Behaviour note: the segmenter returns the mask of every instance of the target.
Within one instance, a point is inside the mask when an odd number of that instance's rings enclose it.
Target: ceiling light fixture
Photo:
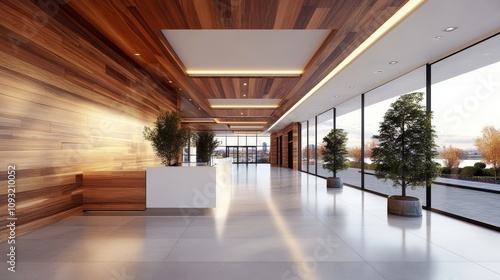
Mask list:
[[[247,85],[246,81],[245,83],[243,83],[244,86],[248,86]]]
[[[224,99],[207,99],[211,107],[215,109],[241,109],[245,108],[256,109],[273,109],[278,108],[281,101],[281,99],[253,99],[249,98],[241,99],[236,98],[234,99]]]
[[[134,56],[141,56],[141,54],[139,53],[134,53]]]
[[[434,38],[439,40],[443,38],[443,36],[437,36]]]
[[[383,70],[377,70],[373,73],[378,74],[383,73]]]
[[[333,78],[348,65],[379,39],[420,6],[426,0],[410,0],[402,7],[368,38],[345,59],[303,97],[274,123],[268,130],[269,131],[280,122],[284,119],[294,110],[298,107]]]
[[[220,119],[216,118],[214,118],[214,121],[219,124],[264,124],[264,125],[268,123],[265,121],[221,121]]]
[[[223,76],[248,76],[252,77],[259,76],[279,76],[294,77],[302,75],[303,71],[301,70],[187,70],[186,72],[189,76],[196,77],[200,77]]]
[[[233,131],[234,134],[258,134],[262,133],[262,131]]]
[[[230,125],[228,126],[232,129],[251,129],[255,130],[256,129],[261,129],[265,127],[262,125]]]
[[[390,61],[389,63],[390,65],[394,65],[398,63],[398,61]]]
[[[451,32],[457,29],[459,27],[448,27],[442,31],[446,32]]]
[[[243,108],[258,109],[273,109],[279,107],[279,105],[245,105],[233,104],[230,104],[226,105],[211,105],[212,108],[217,109],[239,109]]]
[[[186,118],[181,120],[182,123],[213,123],[215,122],[213,118]]]

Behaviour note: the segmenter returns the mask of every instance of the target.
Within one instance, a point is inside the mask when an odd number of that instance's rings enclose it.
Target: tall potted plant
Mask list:
[[[216,148],[218,147],[219,143],[215,138],[215,133],[211,131],[198,131],[195,135],[197,162],[205,162],[209,164],[211,161],[211,157]]]
[[[402,191],[401,196],[388,196],[388,213],[406,216],[421,216],[423,211],[419,198],[405,195],[408,186],[414,189],[427,186],[439,175],[440,165],[432,160],[438,154],[435,142],[436,133],[431,123],[432,113],[427,111],[425,106],[421,104],[423,97],[423,92],[416,92],[400,96],[398,100],[391,104],[391,108],[386,112],[379,129],[379,134],[372,137],[378,141],[378,145],[373,149],[372,160],[376,165],[375,174],[378,179],[392,180],[394,188],[401,187]]]
[[[346,147],[347,139],[347,133],[342,129],[332,129],[327,136],[322,139],[325,144],[324,149],[321,150],[321,154],[323,159],[323,168],[328,170],[333,173],[333,177],[327,177],[327,187],[340,188],[343,186],[343,180],[336,176],[338,171],[345,170],[349,167],[349,162],[347,158],[348,152]]]
[[[145,139],[151,141],[152,146],[156,154],[161,160],[162,163],[166,166],[174,166],[178,165],[180,153],[184,145],[188,142],[191,137],[191,130],[188,128],[181,128],[181,117],[179,113],[166,111],[160,113],[155,122],[153,127],[144,127],[143,135]]]

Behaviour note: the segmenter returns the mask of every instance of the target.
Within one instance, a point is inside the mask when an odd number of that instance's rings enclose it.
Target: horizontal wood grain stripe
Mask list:
[[[103,171],[101,172],[85,172],[83,175],[83,204],[84,210],[145,210],[146,179],[146,175],[145,171]]]
[[[38,5],[40,1],[0,1],[0,8],[0,118],[0,181],[4,186],[7,180],[6,165],[16,164],[17,217],[18,235],[25,233],[71,215],[80,215],[83,210],[83,181],[82,172],[100,170],[135,170],[160,164],[149,144],[142,137],[143,127],[152,123],[160,110],[175,110],[177,97],[164,85],[163,81],[132,60],[95,29],[89,29],[77,14],[71,16],[56,2],[49,2],[58,10],[53,14],[45,14]],[[7,232],[5,225],[7,210],[3,202],[0,206],[0,241],[5,240]],[[6,201],[7,188],[0,188],[0,201]],[[34,21],[34,14],[46,18],[46,22]],[[136,203],[122,198],[130,204]],[[120,184],[125,182],[116,180]]]

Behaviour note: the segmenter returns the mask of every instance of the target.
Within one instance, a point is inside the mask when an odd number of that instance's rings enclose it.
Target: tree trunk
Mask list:
[[[405,155],[405,131],[405,124],[404,119],[401,126],[401,139],[402,145],[401,158],[403,162],[402,171],[403,172],[402,179],[402,196],[405,197],[406,195],[406,188],[405,173],[406,169]]]
[[[402,196],[405,197],[406,197],[406,183],[404,178],[403,177],[402,184]]]

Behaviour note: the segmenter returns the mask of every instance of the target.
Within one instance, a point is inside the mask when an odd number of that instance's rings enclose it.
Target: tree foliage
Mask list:
[[[188,128],[180,128],[181,118],[180,113],[164,111],[160,113],[155,122],[153,127],[144,127],[143,135],[145,139],[150,141],[155,152],[165,166],[177,165],[182,148],[188,142],[191,137],[191,130]]]
[[[211,131],[200,131],[195,134],[196,151],[197,155],[197,161],[206,162],[211,162],[211,156],[220,143],[215,138],[215,133]]]
[[[440,155],[443,159],[445,167],[452,168],[457,168],[459,165],[463,157],[463,150],[459,148],[454,147],[451,145],[447,146],[445,145],[440,152]]]
[[[482,136],[478,138],[474,139],[474,143],[477,148],[483,159],[487,164],[491,164],[493,166],[495,181],[497,178],[497,172],[500,167],[500,130],[496,129],[492,126],[487,126],[482,129]]]
[[[377,141],[374,139],[373,138],[370,142],[365,144],[365,158],[372,158],[373,150],[377,145]]]
[[[323,164],[323,168],[328,170],[333,173],[335,178],[338,171],[347,169],[349,166],[349,160],[347,159],[348,151],[346,147],[347,139],[347,134],[344,130],[340,129],[332,129],[327,136],[323,138],[324,145],[324,149],[322,151]]]
[[[402,187],[402,196],[406,196],[406,187],[409,186],[413,189],[417,187],[424,187],[432,182],[438,176],[440,171],[439,164],[434,162],[432,158],[438,155],[437,147],[435,143],[436,133],[431,123],[432,116],[432,112],[427,112],[425,106],[421,105],[423,98],[423,93],[420,92],[403,95],[397,100],[391,104],[391,108],[385,113],[383,120],[380,124],[379,135],[372,136],[379,144],[373,150],[372,158],[373,162],[377,164],[375,174],[378,179],[393,180],[393,187]]]
[[[357,146],[353,147],[348,149],[348,153],[349,157],[353,158],[354,162],[359,163],[361,163],[362,159],[362,152],[361,147]]]

